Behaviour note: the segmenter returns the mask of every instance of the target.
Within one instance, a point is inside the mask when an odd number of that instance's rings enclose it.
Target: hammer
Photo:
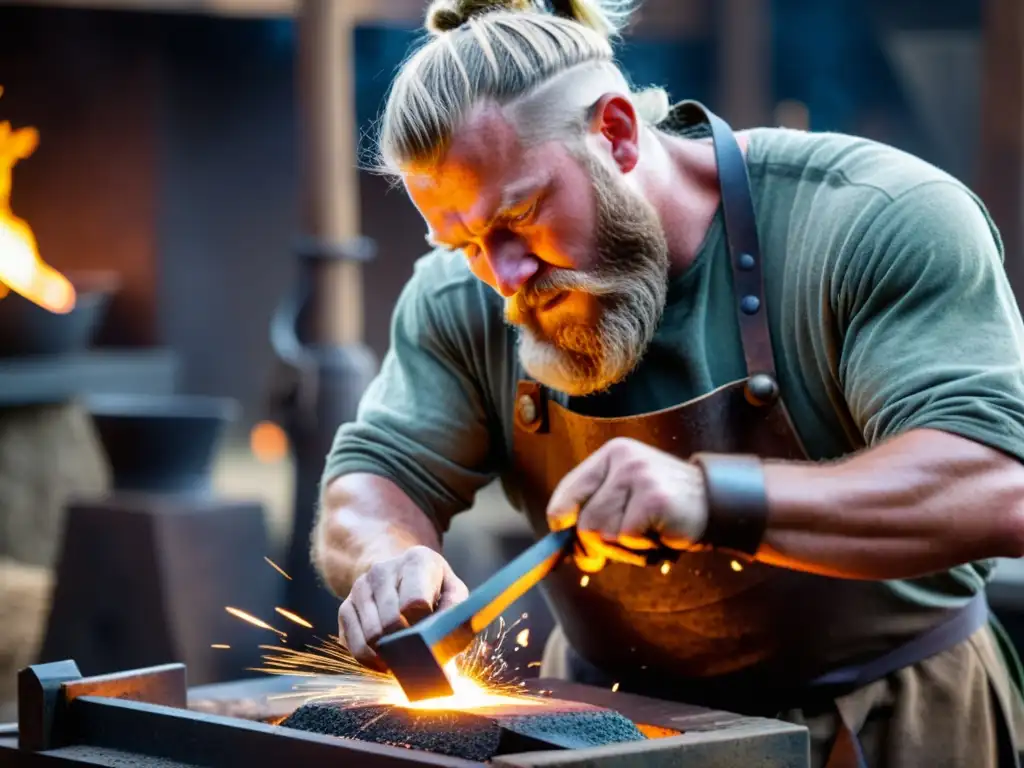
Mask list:
[[[445,664],[468,647],[478,633],[484,629],[509,606],[545,577],[573,548],[577,532],[574,527],[548,534],[511,561],[469,594],[466,600],[443,611],[431,615],[411,627],[400,630],[381,639],[375,650],[389,667],[410,702],[436,697],[451,696],[454,692],[444,670]],[[677,560],[681,552],[662,547],[638,553],[650,564]]]

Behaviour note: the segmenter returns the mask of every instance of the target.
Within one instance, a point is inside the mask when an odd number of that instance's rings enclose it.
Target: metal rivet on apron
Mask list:
[[[533,398],[529,394],[524,394],[519,397],[518,404],[519,415],[522,421],[526,424],[531,424],[537,419],[537,407]]]
[[[748,271],[752,270],[755,266],[755,259],[751,254],[745,253],[740,255],[738,261],[738,265],[741,270]]]
[[[768,405],[774,402],[779,396],[779,388],[777,382],[773,377],[766,374],[754,374],[747,383],[746,388],[748,398],[757,405]]]
[[[760,306],[760,301],[758,297],[751,295],[743,297],[740,303],[740,307],[742,312],[748,315],[752,315],[756,313]]]

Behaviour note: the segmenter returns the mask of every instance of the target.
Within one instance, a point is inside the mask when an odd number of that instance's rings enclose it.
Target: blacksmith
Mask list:
[[[814,766],[1012,766],[1024,723],[1013,654],[991,621],[983,590],[994,558],[1024,556],[1024,327],[1003,268],[1001,238],[980,201],[963,184],[917,158],[862,138],[767,128],[736,133],[696,102],[671,106],[661,89],[635,91],[614,61],[610,42],[627,18],[620,1],[446,0],[429,10],[430,39],[407,60],[394,81],[380,127],[381,168],[399,180],[423,217],[432,251],[420,260],[394,311],[391,348],[354,421],[341,428],[326,468],[314,556],[327,582],[341,595],[340,628],[355,655],[372,666],[380,636],[465,597],[466,588],[439,554],[442,532],[481,487],[498,477],[538,533],[575,524],[581,540],[574,563],[559,569],[549,585],[559,627],[546,649],[543,673],[739,712],[787,718],[811,728]],[[659,544],[685,551],[672,570],[637,566],[638,551]]]

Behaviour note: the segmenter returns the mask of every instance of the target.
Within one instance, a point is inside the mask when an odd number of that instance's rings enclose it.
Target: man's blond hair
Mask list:
[[[474,106],[487,102],[510,108],[525,142],[541,141],[584,123],[588,108],[610,89],[630,96],[639,115],[649,123],[658,123],[668,112],[667,95],[659,88],[631,94],[626,78],[614,62],[611,41],[624,28],[633,9],[633,0],[549,0],[550,7],[540,5],[544,0],[435,0],[427,13],[426,27],[432,36],[401,67],[391,87],[381,120],[379,140],[380,170],[397,175],[402,168],[436,162],[444,153],[455,129]]]

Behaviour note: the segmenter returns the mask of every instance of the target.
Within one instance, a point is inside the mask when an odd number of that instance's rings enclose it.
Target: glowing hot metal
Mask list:
[[[496,637],[492,640],[485,634],[478,637],[466,652],[448,662],[445,669],[453,690],[452,695],[411,702],[392,675],[371,670],[356,661],[336,636],[304,650],[268,645],[259,646],[267,652],[263,666],[253,671],[271,674],[304,677],[307,681],[296,686],[293,692],[274,697],[280,699],[300,699],[304,702],[341,702],[352,706],[382,704],[412,709],[465,711],[505,705],[532,706],[541,703],[542,699],[526,695],[513,683],[502,680],[508,668],[502,654],[502,644],[525,616],[521,618],[510,626],[499,620]]]

